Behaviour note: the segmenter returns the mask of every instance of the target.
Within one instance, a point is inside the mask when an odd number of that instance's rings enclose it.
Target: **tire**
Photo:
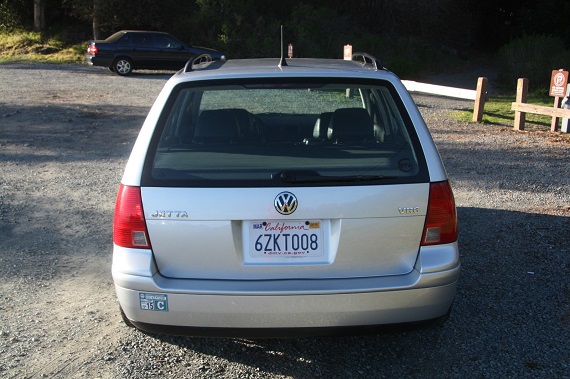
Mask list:
[[[117,58],[113,63],[112,67],[112,71],[121,76],[125,76],[131,74],[132,70],[132,62],[130,59],[126,58]]]
[[[121,317],[124,323],[129,327],[135,328],[134,327],[134,326],[130,320],[128,319],[123,310],[120,306],[119,306]]]

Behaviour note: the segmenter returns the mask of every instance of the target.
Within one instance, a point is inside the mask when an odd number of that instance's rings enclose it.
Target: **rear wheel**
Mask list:
[[[130,320],[128,319],[123,310],[120,306],[119,306],[121,317],[124,323],[129,327],[134,327],[134,326]]]
[[[112,71],[119,75],[123,76],[128,75],[132,72],[132,63],[130,59],[126,58],[119,58],[114,61],[112,68]]]

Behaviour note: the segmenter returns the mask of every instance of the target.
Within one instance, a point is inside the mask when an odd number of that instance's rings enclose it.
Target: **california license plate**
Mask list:
[[[322,222],[319,220],[300,220],[298,221],[260,221],[250,222],[249,227],[249,255],[253,258],[289,258],[318,257],[322,256],[324,252],[323,243]]]

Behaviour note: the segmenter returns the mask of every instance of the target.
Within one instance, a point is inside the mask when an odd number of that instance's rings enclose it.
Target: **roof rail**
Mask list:
[[[367,65],[371,65],[373,66],[375,70],[379,70],[383,69],[383,66],[380,60],[373,56],[367,53],[361,52],[356,52],[352,54],[352,60],[361,63],[363,67]]]
[[[214,61],[211,55],[207,53],[203,53],[196,56],[190,59],[186,64],[183,71],[184,73],[193,71],[197,69],[204,68],[208,66]]]

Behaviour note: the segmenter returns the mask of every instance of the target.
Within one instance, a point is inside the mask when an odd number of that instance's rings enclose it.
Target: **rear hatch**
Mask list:
[[[364,78],[277,78],[221,80],[183,83],[174,88],[155,127],[142,173],[141,194],[149,240],[158,269],[163,276],[174,278],[229,279],[255,280],[270,279],[367,277],[407,274],[414,267],[423,233],[430,189],[428,169],[414,122],[394,85],[388,80]]]
[[[142,196],[150,242],[157,266],[162,275],[173,278],[229,279],[270,279],[362,277],[405,274],[412,270],[416,260],[424,225],[429,189],[429,184],[408,184],[354,187],[296,188],[244,188],[232,189],[142,188]],[[275,207],[276,198],[284,192],[292,194],[298,201],[297,209],[290,215],[281,215]]]

